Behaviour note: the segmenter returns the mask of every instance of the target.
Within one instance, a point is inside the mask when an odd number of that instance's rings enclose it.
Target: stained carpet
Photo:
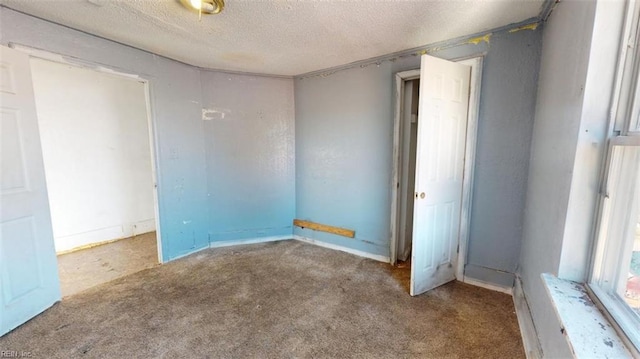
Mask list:
[[[158,265],[158,259],[156,243],[156,231],[93,247],[57,256],[62,295],[64,297],[79,293],[87,289],[142,270]]]
[[[406,276],[388,265],[296,241],[285,241],[256,245],[210,249],[170,263],[120,278],[70,297],[0,339],[0,350],[28,351],[33,358],[314,358],[387,358],[394,357],[463,358],[512,358],[525,357],[511,296],[455,282],[413,298],[406,291]]]

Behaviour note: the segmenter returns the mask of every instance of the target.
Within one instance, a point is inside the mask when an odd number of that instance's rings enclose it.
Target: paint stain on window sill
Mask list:
[[[562,332],[567,340],[575,358],[632,358],[631,354],[608,321],[589,297],[583,284],[558,278],[550,274],[544,273],[542,278],[552,302],[556,313],[562,325]]]

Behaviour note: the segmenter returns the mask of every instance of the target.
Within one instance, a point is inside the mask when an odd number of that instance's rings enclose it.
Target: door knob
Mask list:
[[[426,195],[424,194],[426,193],[422,192],[420,194],[420,198],[423,199],[424,199]]]

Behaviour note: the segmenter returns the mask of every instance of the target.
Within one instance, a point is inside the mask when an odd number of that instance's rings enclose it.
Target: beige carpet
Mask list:
[[[462,358],[512,358],[525,357],[511,296],[459,283],[451,283],[414,299],[407,294],[404,282],[407,276],[381,263],[295,241],[285,241],[265,244],[208,250],[174,262],[115,280],[71,297],[0,339],[0,350],[28,351],[38,358],[290,358],[382,358],[401,357]]]
[[[158,265],[158,258],[156,240],[156,231],[93,247],[57,256],[62,295],[64,297],[79,293],[87,289],[142,270]]]

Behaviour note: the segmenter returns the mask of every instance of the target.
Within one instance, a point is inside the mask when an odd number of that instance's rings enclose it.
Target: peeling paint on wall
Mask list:
[[[224,119],[226,114],[231,112],[230,110],[226,109],[204,109],[203,107],[202,112],[202,120],[205,121],[216,120],[220,120]]]
[[[524,30],[530,30],[535,31],[538,27],[540,23],[534,23],[530,24],[522,26],[512,29],[507,32],[512,33]]]
[[[468,44],[472,44],[477,45],[481,43],[482,42],[490,43],[490,39],[492,35],[492,33],[488,33],[488,34],[481,36],[469,39],[467,42]]]
[[[207,160],[207,177],[209,218],[208,225],[210,243],[266,237],[291,237],[293,231],[291,222],[295,215],[295,156],[294,128],[295,113],[293,80],[280,78],[223,73],[212,71],[202,71],[201,80],[203,125]]]
[[[380,66],[386,62],[395,62],[414,57],[419,57],[425,54],[432,54],[466,45],[478,45],[477,54],[483,56],[487,54],[489,44],[491,39],[494,35],[498,36],[501,34],[515,32],[523,30],[535,30],[539,25],[541,20],[537,19],[532,19],[518,24],[511,24],[502,28],[494,29],[489,33],[482,33],[465,36],[428,45],[378,57],[360,61],[353,63],[323,70],[308,73],[295,76],[295,80],[301,80],[318,77],[325,78],[340,72],[354,68],[366,68],[372,65]],[[480,48],[483,46],[487,47],[487,49]]]
[[[485,55],[474,183],[474,207],[471,212],[471,227],[465,276],[506,287],[512,286],[519,253],[519,241],[529,155],[528,149],[532,131],[541,31],[526,31],[510,34],[506,31],[492,31],[490,45],[483,41],[479,43],[452,46],[448,43],[349,65],[350,69],[332,69],[333,76],[324,78],[321,74],[295,78],[296,218],[312,218],[316,221],[352,229],[356,232],[355,240],[324,233],[295,228],[296,235],[380,256],[389,256],[391,209],[389,193],[391,181],[393,145],[391,136],[393,107],[393,80],[395,73],[420,68],[420,51],[445,59],[461,59]],[[385,61],[380,67],[370,66],[381,60]],[[511,136],[502,135],[506,127]],[[495,226],[498,220],[504,225]]]

